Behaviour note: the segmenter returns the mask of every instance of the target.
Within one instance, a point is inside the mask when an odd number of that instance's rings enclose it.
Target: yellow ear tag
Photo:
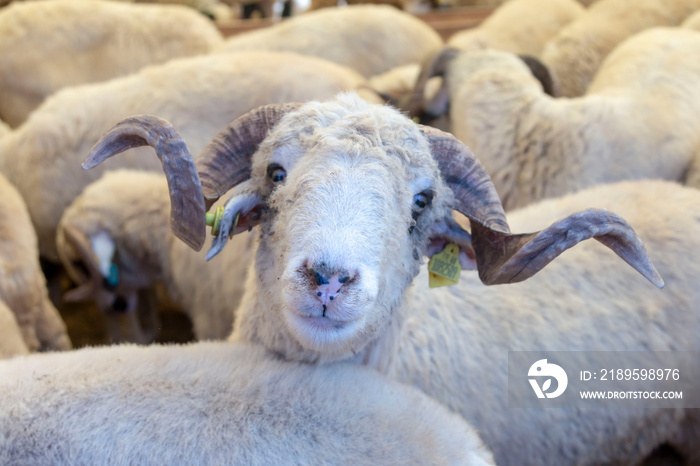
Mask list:
[[[431,257],[428,264],[429,276],[429,287],[434,288],[444,286],[454,285],[458,283],[461,270],[461,266],[459,262],[459,246],[453,243],[449,243],[442,252]]]
[[[220,224],[224,211],[224,206],[218,206],[215,213],[206,213],[206,225],[212,227],[211,232],[211,236],[218,236]]]

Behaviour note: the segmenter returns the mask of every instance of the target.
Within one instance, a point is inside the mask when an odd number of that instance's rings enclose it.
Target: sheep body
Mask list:
[[[351,68],[368,77],[379,74],[401,65],[420,62],[442,45],[442,41],[436,32],[417,18],[389,6],[359,5],[342,8],[329,8],[298,16],[266,29],[241,34],[226,40],[220,49],[227,51],[254,50],[269,50],[288,51],[320,57]]]
[[[144,66],[164,62],[173,58],[207,53],[223,41],[219,31],[206,18],[188,8],[175,5],[136,5],[87,0],[67,0],[57,1],[15,2],[0,12],[0,110],[0,118],[15,128],[47,97],[63,87],[101,81],[135,72]]]
[[[491,176],[506,209],[521,207],[542,198],[559,196],[591,185],[628,179],[658,178],[682,181],[698,162],[692,158],[700,142],[700,121],[695,110],[700,101],[700,87],[695,77],[700,74],[700,35],[681,29],[658,28],[641,33],[623,44],[606,61],[586,96],[575,99],[553,99],[543,94],[540,85],[518,58],[502,52],[484,51],[461,54],[449,65],[446,78],[450,101],[451,132],[478,154]]]
[[[558,82],[562,96],[571,97],[583,95],[604,59],[613,49],[625,39],[643,30],[657,26],[676,26],[692,13],[700,8],[700,0],[681,0],[669,2],[664,0],[600,0],[591,5],[585,14],[565,27],[547,43],[541,57],[544,62],[550,67]]]
[[[464,50],[471,50],[489,48],[507,51],[512,53],[539,56],[547,41],[572,21],[580,17],[586,10],[574,0],[510,0],[500,6],[476,28],[461,31],[451,36],[447,43],[451,46]]]
[[[39,263],[37,240],[25,205],[19,193],[4,177],[0,177],[0,299],[12,312],[20,329],[23,341],[29,351],[44,349],[65,350],[71,347],[64,323],[49,298],[45,279]],[[13,329],[8,327],[7,344],[16,349],[17,345],[11,344]]]
[[[233,313],[241,299],[247,270],[253,255],[253,237],[244,233],[232,239],[233,244],[220,258],[210,263],[204,261],[204,252],[196,252],[176,239],[168,227],[170,202],[165,178],[161,174],[120,170],[109,172],[86,188],[65,211],[58,228],[57,243],[59,255],[67,266],[79,258],[64,236],[66,228],[75,229],[89,239],[93,238],[99,233],[106,233],[115,245],[114,261],[120,272],[120,280],[133,291],[153,286],[157,281],[165,284],[172,302],[178,303],[191,318],[195,337],[200,340],[211,339],[225,339],[232,331]],[[115,299],[112,294],[109,299],[103,299],[102,311],[109,315],[111,310],[107,307]],[[144,341],[145,336],[137,334],[120,336],[128,341]],[[129,292],[123,288],[122,294]]]
[[[220,343],[202,343],[184,346],[118,347],[83,349],[69,353],[19,358],[0,364],[0,385],[4,400],[0,409],[0,463],[83,464],[103,463],[108,457],[110,464],[318,464],[448,464],[481,465],[493,464],[491,456],[465,422],[413,388],[396,383],[369,370],[344,364],[321,368],[281,361],[258,347]]]
[[[139,73],[107,82],[66,89],[55,94],[38,109],[24,125],[0,141],[0,166],[3,172],[17,187],[24,197],[37,232],[41,255],[50,260],[58,261],[55,247],[56,229],[63,211],[86,185],[100,177],[103,170],[123,168],[160,171],[160,164],[144,149],[130,150],[124,159],[111,161],[103,168],[87,172],[80,169],[80,162],[103,132],[120,119],[133,114],[146,113],[156,114],[171,121],[179,127],[193,153],[197,154],[213,136],[229,122],[252,108],[269,103],[329,97],[342,90],[354,88],[365,80],[352,70],[320,59],[290,53],[268,52],[227,53],[175,60],[163,65],[146,68]]]

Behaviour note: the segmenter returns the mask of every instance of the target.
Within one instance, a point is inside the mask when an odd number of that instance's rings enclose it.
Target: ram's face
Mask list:
[[[381,125],[361,127],[353,132],[325,128],[323,137],[308,136],[283,144],[265,143],[255,164],[253,179],[256,184],[268,186],[267,211],[263,214],[261,256],[266,265],[260,267],[261,289],[299,343],[307,349],[340,352],[359,351],[385,326],[419,268],[428,236],[427,232],[443,202],[441,193],[446,191],[423,138],[415,125],[408,122],[409,130],[398,151],[394,134],[382,134]]]

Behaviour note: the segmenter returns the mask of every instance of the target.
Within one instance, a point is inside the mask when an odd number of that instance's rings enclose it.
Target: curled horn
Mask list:
[[[603,210],[593,209],[568,216],[542,231],[529,234],[510,234],[501,203],[489,176],[470,150],[453,136],[433,128],[420,127],[430,142],[432,153],[437,162],[443,177],[455,196],[455,209],[470,219],[473,246],[480,278],[485,285],[520,282],[534,275],[564,251],[584,240],[594,238],[609,248],[656,286],[663,287],[664,283],[652,263],[641,240],[627,222],[616,214]]]
[[[425,104],[425,87],[430,79],[437,76],[444,77],[447,66],[455,57],[461,53],[461,50],[453,47],[444,47],[425,61],[422,67],[407,105],[404,108],[408,109],[409,117],[415,117],[420,115]]]
[[[183,139],[167,121],[154,116],[138,115],[122,120],[106,133],[102,137],[93,147],[83,163],[83,169],[93,168],[108,158],[128,149],[147,145],[153,148],[161,162],[167,179],[170,195],[171,205],[170,226],[175,235],[195,250],[201,250],[205,240],[205,204],[198,175],[189,151]]]
[[[245,114],[238,118],[214,138],[204,149],[196,163],[202,186],[204,196],[208,203],[212,203],[233,187],[249,178],[251,173],[251,159],[260,144],[267,135],[268,131],[277,124],[284,115],[300,107],[302,103],[287,103],[285,104],[274,104],[260,107]]]

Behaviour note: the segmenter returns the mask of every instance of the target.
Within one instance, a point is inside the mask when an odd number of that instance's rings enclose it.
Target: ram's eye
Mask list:
[[[413,198],[413,209],[415,213],[420,213],[431,204],[432,199],[433,195],[432,192],[421,192],[423,193],[416,194]]]
[[[286,172],[284,168],[277,164],[270,164],[267,169],[267,174],[269,178],[274,182],[272,183],[278,183],[283,182],[286,178]]]

